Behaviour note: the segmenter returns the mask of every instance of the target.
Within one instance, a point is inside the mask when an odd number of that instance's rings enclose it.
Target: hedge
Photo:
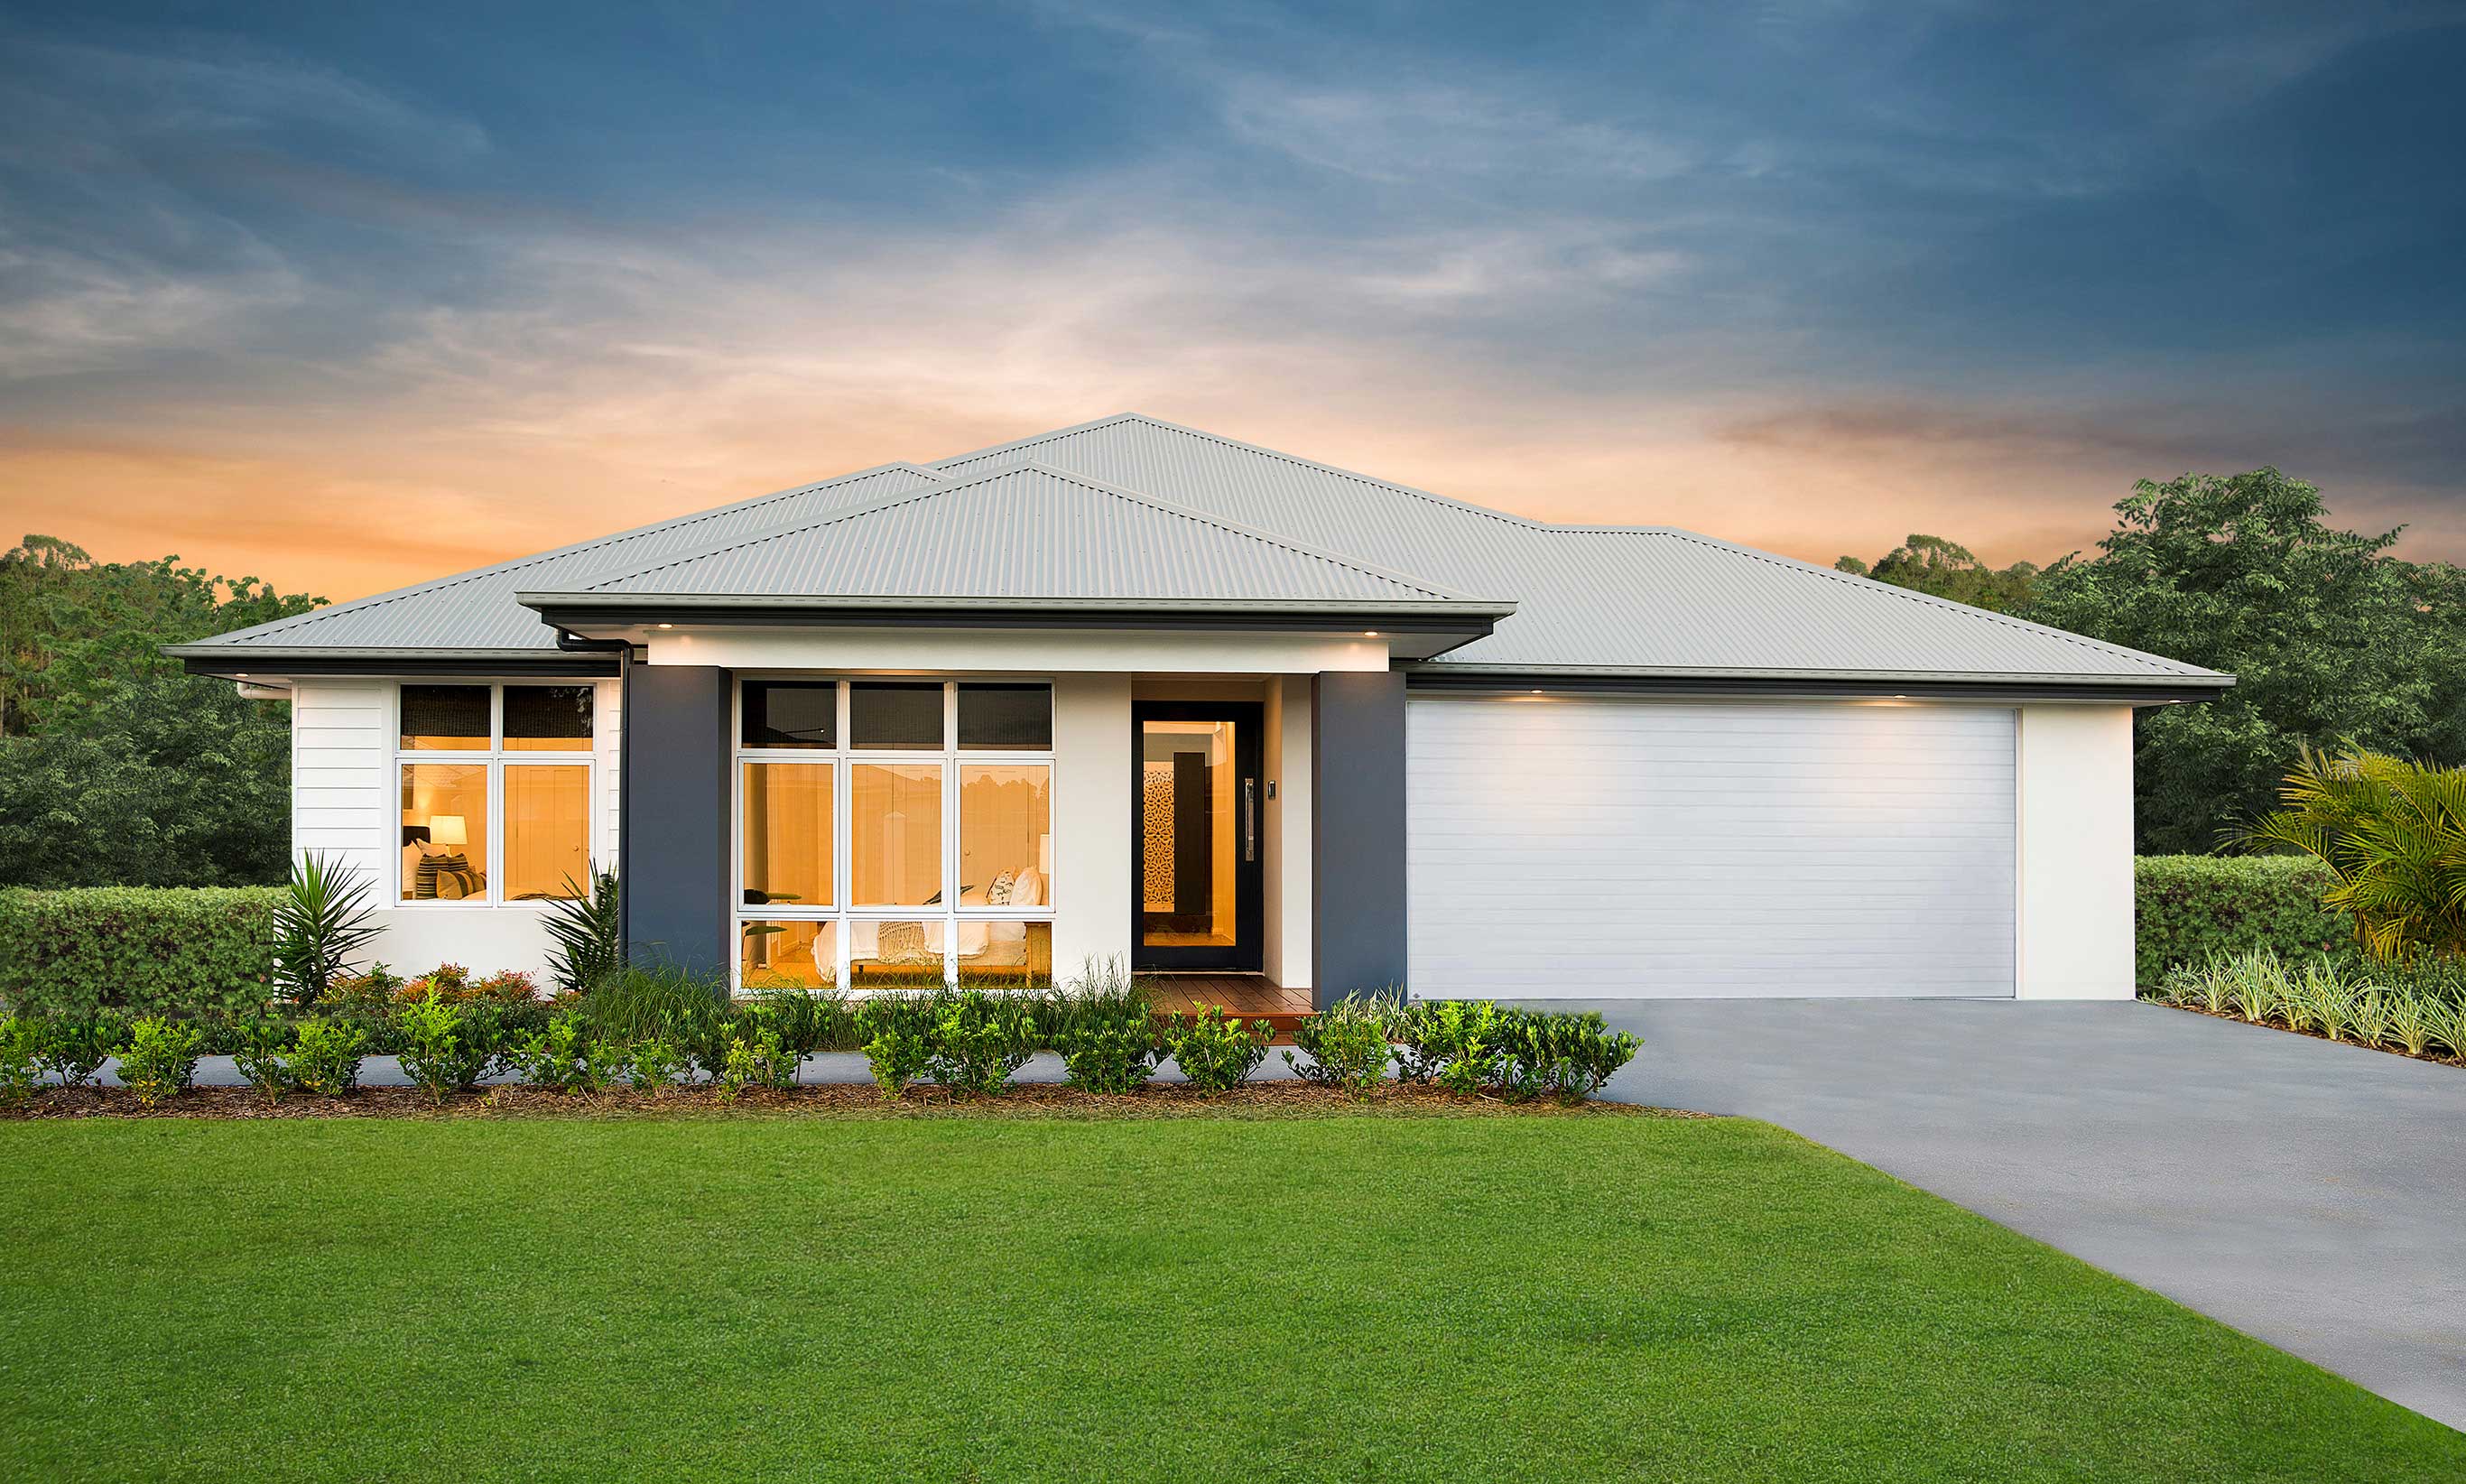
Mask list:
[[[2266,947],[2290,959],[2324,952],[2343,957],[2356,952],[2351,927],[2345,916],[2320,906],[2320,893],[2334,879],[2326,867],[2303,856],[2141,856],[2135,861],[2138,913],[2138,976],[2142,985],[2155,985],[2174,965],[2205,962],[2211,954]]]
[[[273,918],[281,887],[182,888],[132,888],[0,890],[0,998],[23,1012],[77,1015],[99,1007],[180,1013],[260,1007],[269,997],[274,977]]]

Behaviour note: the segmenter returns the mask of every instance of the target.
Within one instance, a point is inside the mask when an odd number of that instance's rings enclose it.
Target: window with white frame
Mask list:
[[[395,767],[400,827],[397,904],[492,905],[570,898],[589,888],[593,855],[592,809],[594,687],[588,685],[404,684],[397,687]]]
[[[1039,986],[1052,982],[1051,688],[1046,683],[792,678],[741,679],[737,698],[735,900],[739,987],[876,988],[952,982]]]

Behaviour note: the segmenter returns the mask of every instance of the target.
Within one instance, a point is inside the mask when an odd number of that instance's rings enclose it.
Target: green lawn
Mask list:
[[[1479,1478],[1547,1477],[2441,1479],[2466,1478],[2466,1439],[2291,1358],[1766,1125],[1734,1121],[1406,1118],[1174,1121],[725,1119],[0,1124],[0,1476],[514,1479],[883,1476]]]

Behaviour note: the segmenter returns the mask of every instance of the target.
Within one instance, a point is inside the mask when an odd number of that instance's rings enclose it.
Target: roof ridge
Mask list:
[[[222,642],[283,633],[308,620],[331,617],[351,611],[365,611],[583,552],[596,547],[673,529],[836,485],[877,477],[895,470],[915,474],[938,485],[949,477],[932,467],[897,460],[844,475],[806,483],[527,555],[332,604],[304,613],[216,636],[199,642]]]
[[[1024,459],[963,477],[948,472],[940,483],[755,531],[691,552],[614,575],[601,576],[585,587],[585,592],[767,542],[878,513],[928,498],[951,495],[1022,472],[1035,472],[1107,496],[1379,580],[1418,591],[1437,599],[1478,601],[1471,596],[1416,575],[1382,568],[1346,554],[1313,547],[1275,533],[1036,460]]]
[[[1126,412],[987,450],[935,461],[934,467],[1050,441],[1112,425],[1134,422],[1356,483],[1391,490],[1422,501],[1556,537],[1664,536],[1694,541],[1731,553],[1851,584],[1865,583],[1934,608],[1983,618],[2022,632],[2052,636],[2095,653],[2130,659],[2177,674],[2215,673],[2201,667],[1985,609],[1839,572],[1801,560],[1670,526],[1583,525],[1539,521],[1409,486],[1135,412]]]
[[[1127,422],[1134,422],[1346,480],[1391,490],[1419,500],[1504,524],[1540,529],[1561,528],[1519,515],[1368,475],[1134,412],[1129,412],[934,461],[928,467],[942,468],[953,463],[981,459]]]

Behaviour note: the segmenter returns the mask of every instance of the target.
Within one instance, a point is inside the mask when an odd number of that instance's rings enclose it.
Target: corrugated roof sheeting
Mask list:
[[[1453,593],[1197,514],[1045,468],[1013,467],[945,486],[929,487],[631,573],[594,580],[586,590],[608,594],[1094,600],[1415,601],[1453,599]]]
[[[1472,665],[1691,670],[1933,671],[1968,674],[2181,677],[2208,671],[1672,528],[1552,527],[1138,416],[1124,416],[941,461],[933,466],[955,476],[1025,457],[1466,591],[1513,598],[1519,610],[1490,637],[1448,654],[1434,668]]]
[[[936,476],[908,465],[894,465],[760,497],[532,556],[342,604],[198,642],[242,648],[253,646],[502,650],[554,650],[555,633],[514,598],[519,591],[580,586],[615,563],[629,568],[706,549],[711,545],[848,504],[935,483]]]
[[[1430,666],[1723,673],[1921,673],[2082,679],[2208,677],[2211,672],[1668,528],[1556,528],[1140,416],[1125,416],[943,461],[931,468],[965,487],[877,518],[808,527],[808,534],[740,551],[716,549],[930,485],[934,476],[904,465],[866,472],[225,637],[227,644],[545,649],[554,635],[513,597],[517,592],[574,592],[650,566],[673,573],[625,591],[930,596],[983,586],[970,596],[1425,597],[1424,584],[1519,605],[1491,634]],[[1191,533],[1189,520],[1120,492],[1250,528],[1243,540]],[[1031,461],[1119,488],[1101,498],[1085,487],[1020,469]],[[1022,514],[1051,504],[1050,524]],[[707,552],[688,568],[670,560]]]

